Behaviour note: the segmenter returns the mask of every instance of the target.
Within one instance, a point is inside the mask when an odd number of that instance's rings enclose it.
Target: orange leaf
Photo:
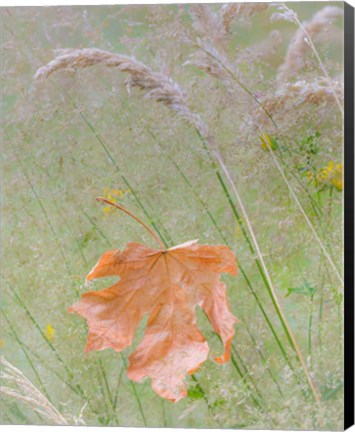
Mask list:
[[[226,246],[197,245],[197,239],[165,250],[158,250],[136,243],[128,243],[124,251],[112,250],[105,253],[87,276],[87,280],[116,275],[120,277],[120,281],[107,289],[89,292],[82,295],[80,301],[69,308],[69,312],[75,312],[87,319],[89,327],[86,351],[101,350],[109,347],[119,352],[131,345],[137,328],[145,314],[150,315],[143,339],[129,358],[128,376],[131,380],[138,381],[147,376],[152,379],[152,387],[158,395],[175,402],[186,396],[185,376],[194,372],[207,360],[209,350],[208,344],[196,325],[195,308],[198,304],[206,313],[215,331],[221,338],[224,345],[224,354],[216,359],[220,364],[230,359],[231,342],[234,334],[234,325],[237,321],[231,312],[226,294],[226,286],[220,280],[221,272],[237,275],[237,268],[233,252]]]

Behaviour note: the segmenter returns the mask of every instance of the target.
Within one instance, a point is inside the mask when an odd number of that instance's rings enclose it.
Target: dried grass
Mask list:
[[[194,4],[189,8],[190,15],[192,19],[193,27],[199,36],[210,41],[214,45],[220,49],[225,49],[227,45],[225,45],[227,33],[224,25],[223,20],[220,19],[219,15],[214,13],[209,5],[199,4]]]
[[[270,60],[278,51],[280,47],[282,42],[282,38],[281,33],[277,30],[272,30],[264,41],[255,44],[249,47],[244,50],[239,54],[237,59],[238,63],[245,62],[252,63],[258,61],[258,62],[263,61],[268,64],[270,64]]]
[[[317,105],[328,104],[334,104],[336,101],[334,97],[334,91],[341,101],[343,98],[344,86],[342,81],[320,77],[311,82],[307,82],[306,80],[299,80],[293,83],[284,83],[276,89],[276,91],[270,96],[263,100],[263,104],[267,110],[273,113],[282,109],[288,104],[291,103],[293,109],[305,103]]]
[[[58,411],[54,406],[42,393],[38,388],[34,386],[30,380],[18,369],[9,362],[4,357],[0,357],[1,373],[1,381],[7,381],[8,386],[1,385],[0,392],[4,395],[13,398],[26,404],[31,409],[42,415],[50,422],[57,425],[68,425],[68,421]]]
[[[192,7],[190,13],[193,23],[194,28],[200,30],[200,35],[193,37],[188,37],[189,41],[196,50],[185,64],[193,64],[213,77],[221,80],[228,91],[234,93],[238,90],[241,89],[253,99],[256,104],[261,105],[258,99],[245,83],[244,77],[236,64],[229,59],[227,47],[228,40],[226,27],[223,23],[223,16],[222,18],[223,7],[219,10],[218,14],[214,14],[207,5],[198,5],[198,8]],[[235,10],[240,12],[240,14],[246,13],[251,15],[256,12],[265,8],[257,3],[255,8],[248,4],[244,9],[243,4],[237,4],[238,8]],[[228,16],[231,21],[235,9],[230,9]],[[271,115],[264,110],[267,117],[272,121]]]
[[[169,77],[163,73],[153,72],[146,66],[142,63],[131,57],[112,53],[94,48],[89,48],[85,49],[68,49],[56,51],[59,55],[46,65],[39,69],[34,76],[35,79],[41,79],[49,77],[51,74],[59,70],[82,69],[95,65],[104,65],[110,68],[115,68],[121,71],[130,74],[126,84],[130,87],[136,87],[146,92],[146,96],[159,102],[163,103],[181,114],[185,113],[186,107],[186,97],[177,84]]]
[[[263,11],[267,9],[269,5],[268,3],[228,3],[230,4],[223,5],[220,11],[220,15],[224,30],[226,34],[230,33],[233,21],[237,18],[243,18],[241,19],[249,18],[255,14]]]
[[[93,48],[88,49],[70,50],[60,50],[60,55],[38,70],[34,76],[35,79],[47,78],[53,73],[60,70],[71,69],[83,69],[95,65],[103,64],[108,67],[113,67],[121,71],[129,74],[129,78],[126,83],[131,87],[136,87],[145,92],[145,97],[153,99],[164,104],[197,128],[203,137],[208,137],[208,132],[207,127],[201,118],[196,114],[192,113],[188,107],[186,95],[175,81],[163,73],[154,72],[144,64],[131,57],[113,53]]]
[[[278,73],[278,80],[286,80],[295,75],[305,66],[305,57],[311,47],[311,41],[317,37],[321,33],[328,29],[329,27],[335,19],[343,15],[343,11],[341,8],[334,6],[327,6],[315,13],[310,21],[302,23],[290,43],[287,52],[284,62],[279,68]]]

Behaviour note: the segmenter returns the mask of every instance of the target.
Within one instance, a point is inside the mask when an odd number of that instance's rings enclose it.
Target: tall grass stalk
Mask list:
[[[53,236],[53,238],[61,255],[63,259],[64,264],[69,275],[72,276],[72,272],[61,243],[51,221],[51,220],[45,208],[41,199],[31,181],[28,175],[23,166],[22,162],[17,154],[16,157],[17,161],[22,170],[22,172],[34,196],[43,214],[47,224]]]
[[[84,114],[78,108],[74,101],[72,101],[73,105],[78,111],[80,116],[84,121],[95,136],[100,144],[120,175],[123,181],[130,191],[135,199],[138,205],[141,209],[152,225],[165,245],[167,245],[166,241],[159,227],[156,222],[152,219],[145,206],[144,206],[137,193],[128,180],[126,176],[122,173],[120,168],[115,160],[112,156],[107,146],[104,142],[102,138],[98,133],[94,127]]]
[[[81,398],[81,395],[75,387],[61,375],[55,367],[50,366],[49,362],[46,360],[42,358],[31,348],[23,341],[20,339],[18,343],[29,353],[36,359],[36,361],[40,363],[43,368],[47,370],[61,382],[65,384],[66,387],[72,391],[73,395],[80,396]],[[98,414],[98,412],[94,410],[93,409],[93,413]],[[11,331],[9,333],[14,334]]]
[[[309,218],[303,208],[294,190],[288,181],[269,143],[266,143],[269,149],[274,163],[279,171],[289,190],[292,197],[295,201],[297,206],[301,212],[311,230],[311,231],[320,247],[324,253],[340,282],[344,287],[344,282],[332,259],[326,249],[322,241],[318,235]],[[271,115],[261,103],[254,97],[252,92],[244,85],[240,81],[236,75],[228,65],[217,55],[211,50],[209,50],[201,44],[196,42],[197,46],[216,61],[217,61],[226,73],[240,86],[241,86],[246,93],[252,96],[263,110],[276,129],[278,127]],[[306,33],[311,42],[311,38],[304,28],[297,17],[297,22]],[[335,92],[334,93],[338,104],[340,104],[339,100]],[[312,42],[313,50],[318,54]],[[220,165],[224,164],[223,160],[219,161]],[[219,76],[220,79],[223,83],[223,77]],[[326,78],[330,79],[327,73]],[[222,167],[224,173],[226,169]],[[323,64],[319,58],[320,64]],[[218,155],[217,160],[221,157]],[[231,183],[230,179],[228,183]],[[253,234],[251,234],[252,238]]]
[[[230,243],[225,237],[216,220],[209,209],[206,203],[202,199],[180,166],[169,156],[169,161],[171,162],[178,172],[206,213],[219,234],[224,243],[232,249],[232,245]],[[281,347],[282,346],[280,341],[272,324],[266,313],[261,301],[257,295],[256,291],[251,284],[250,280],[247,276],[242,265],[238,259],[238,265],[239,269],[256,299],[258,305],[272,330],[273,333]],[[251,380],[257,394],[263,399],[263,398],[252,379],[241,357],[237,352],[235,346],[234,349],[246,373],[246,377]],[[162,145],[150,128],[145,127],[146,130],[158,144],[161,149]],[[233,359],[232,363],[237,370],[242,379],[246,379],[243,374],[237,363],[236,359]],[[292,370],[294,370],[287,356],[286,351],[282,352],[286,357],[288,363]],[[247,331],[250,336],[252,335],[247,325]],[[275,376],[271,373],[274,380]],[[274,384],[277,384],[276,380]],[[259,353],[260,350],[256,351]],[[255,339],[253,339],[254,343]]]
[[[295,370],[288,356],[287,352],[277,334],[275,329],[262,304],[262,302],[259,298],[256,291],[251,284],[249,279],[239,261],[239,269],[251,290],[252,293],[274,337],[287,363],[294,372]],[[252,253],[256,253],[244,227],[242,220],[237,211],[222,177],[218,171],[212,159],[210,158],[212,168],[216,173],[218,179],[226,196],[234,214]],[[199,196],[178,165],[174,161],[170,159],[183,178],[189,185],[191,189],[200,202],[204,207],[212,222],[227,245],[229,245],[215,220],[208,209],[202,202]],[[203,137],[198,129],[196,129],[198,135],[202,141],[205,149],[210,156],[210,153]],[[154,133],[147,127],[145,128],[148,132],[161,147],[161,145]],[[260,264],[256,258],[257,265],[263,277],[264,282],[266,283]],[[236,366],[236,361],[233,362],[234,366]]]
[[[258,255],[254,259],[269,294],[287,338],[297,357],[301,364],[306,376],[313,395],[318,404],[320,401],[320,397],[317,389],[310,375],[304,359],[295,337],[290,327],[279,302],[268,271],[264,261],[256,238],[243,202],[219,151],[217,150],[214,154],[226,177],[236,197],[244,219],[248,228],[249,233],[245,230],[243,222],[233,202],[222,177],[218,170],[216,172],[217,177],[233,210],[233,212],[242,231],[244,237],[252,253],[256,253]],[[285,357],[288,358],[285,349],[280,342],[280,348]],[[202,141],[205,143],[204,139],[198,131],[197,131]]]
[[[68,424],[67,420],[40,391],[19,369],[14,366],[3,357],[0,357],[1,375],[2,380],[6,380],[12,387],[2,385],[0,389],[1,393],[14,398],[26,404],[33,410],[44,416],[52,423],[59,425],[66,425]]]
[[[49,401],[52,403],[51,397],[50,397],[37,369],[32,361],[30,356],[25,346],[22,342],[17,333],[14,327],[11,322],[7,316],[6,312],[2,311],[2,317],[4,318],[8,325],[11,333],[15,340],[17,342],[26,358],[39,384],[39,386],[41,390]]]
[[[310,47],[313,53],[317,60],[320,69],[325,78],[332,84],[332,81],[326,68],[316,48],[312,38],[309,32],[306,27],[300,20],[296,12],[288,7],[286,4],[282,3],[279,6],[280,9],[285,11],[289,13],[289,16],[292,16],[293,21],[298,25],[301,32],[301,37],[303,32],[303,38]],[[344,117],[344,109],[342,104],[339,99],[338,95],[333,86],[332,87],[332,92],[337,105],[342,117]],[[327,7],[317,13],[322,18],[323,13],[327,18]],[[340,8],[332,7],[335,9],[339,9],[340,13]],[[328,17],[328,21],[330,21],[330,17]],[[331,7],[328,7],[329,11]],[[329,15],[333,15],[332,13]]]
[[[298,208],[305,219],[314,237],[328,262],[343,287],[344,285],[344,281],[333,261],[330,255],[326,249],[323,243],[313,225],[305,211],[302,206],[292,186],[288,180],[285,174],[284,170],[279,163],[278,159],[275,155],[273,150],[268,142],[266,142],[271,156],[274,163],[282,177],[283,180],[287,186],[289,190],[290,194],[294,200]]]
[[[45,208],[36,190],[32,184],[28,175],[24,169],[22,163],[18,157],[18,163],[22,166],[23,173],[28,183],[30,188],[34,194],[37,201],[44,215],[46,221],[51,231],[60,251],[69,274],[73,279],[73,274],[71,270],[60,241],[59,240],[48,213]],[[105,382],[107,382],[106,374],[101,363],[101,371],[103,375]],[[74,287],[77,295],[79,295],[79,292],[76,287]],[[100,386],[101,391],[103,391],[103,387]],[[48,341],[48,338],[45,339]]]
[[[211,50],[195,41],[194,44],[209,56],[221,66],[223,70],[229,74],[233,81],[235,81],[243,90],[246,93],[253,99],[262,110],[266,116],[268,118],[275,128],[277,128],[277,125],[273,118],[271,114],[265,107],[262,103],[246,85],[239,79],[237,75],[227,63],[218,55],[216,50]]]
[[[320,401],[320,397],[317,389],[309,372],[301,351],[295,337],[287,320],[277,296],[275,289],[272,283],[270,275],[265,263],[250,220],[240,196],[220,153],[218,151],[216,157],[231,186],[235,196],[242,211],[243,216],[247,226],[254,246],[267,281],[268,291],[276,310],[291,346],[295,351],[300,362],[304,370],[315,400],[319,403]]]

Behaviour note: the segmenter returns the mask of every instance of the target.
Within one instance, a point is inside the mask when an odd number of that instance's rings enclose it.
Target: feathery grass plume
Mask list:
[[[92,49],[65,50],[62,54],[38,70],[34,76],[35,79],[48,77],[53,72],[70,67],[85,68],[97,64],[104,64],[110,67],[114,67],[129,74],[131,85],[145,91],[145,95],[166,105],[190,123],[196,129],[202,140],[209,148],[211,156],[215,158],[227,180],[237,201],[249,232],[251,241],[253,245],[268,286],[269,293],[287,336],[301,364],[316,402],[320,401],[319,393],[311,377],[299,346],[280,304],[267,267],[248,214],[238,189],[219,149],[219,145],[205,122],[198,114],[191,112],[186,102],[186,98],[178,85],[170,78],[161,73],[155,73],[142,63],[129,57],[92,48]]]
[[[272,30],[268,35],[266,39],[260,42],[256,43],[251,46],[246,48],[238,54],[238,63],[244,62],[261,61],[265,64],[270,64],[270,60],[273,55],[277,53],[280,47],[282,42],[282,38],[281,33],[277,30]]]
[[[226,42],[227,42],[226,34],[221,16],[221,8],[219,12],[219,16],[211,11],[207,5],[194,5],[189,8],[194,28],[200,32],[200,35],[196,37],[188,37],[190,43],[198,50],[190,56],[190,60],[184,63],[184,65],[189,64],[195,65],[215,78],[221,79],[228,91],[234,93],[238,87],[239,87],[253,99],[264,111],[267,117],[273,122],[271,116],[263,107],[258,99],[243,81],[240,69],[229,61]]]
[[[229,63],[226,57],[208,41],[202,39],[198,39],[193,43],[197,50],[189,56],[189,59],[182,66],[190,65],[194,65],[214,78],[222,80],[226,86],[228,91],[234,93],[235,89],[232,83],[232,77],[228,70],[233,71],[233,67]]]
[[[334,6],[326,6],[314,14],[310,21],[302,23],[302,24],[296,32],[288,47],[288,48],[284,62],[279,68],[278,73],[278,80],[286,80],[295,75],[305,66],[305,57],[310,48],[312,49],[311,43],[319,34],[327,29],[335,19],[343,15],[343,11],[341,8]],[[274,13],[271,18],[272,20],[283,19],[291,20],[297,24],[299,24],[297,15],[288,11],[286,8],[285,13]],[[282,8],[284,5],[280,5]]]
[[[314,46],[312,40],[320,31],[324,26],[324,22],[342,14],[342,9],[335,7],[328,7],[324,8],[314,15],[312,20],[304,25],[299,20],[296,13],[285,5],[282,4],[277,7],[281,12],[274,14],[272,19],[283,19],[296,23],[303,37],[302,42],[305,37],[307,42],[311,47],[316,56],[325,78],[322,78],[310,84],[305,81],[299,81],[295,84],[281,83],[273,96],[262,101],[255,99],[258,102],[259,106],[277,128],[272,116],[272,111],[276,108],[283,108],[292,97],[292,108],[303,103],[310,103],[319,105],[326,102],[336,101],[342,113],[341,95],[342,95],[341,83],[335,81],[330,78]],[[282,171],[273,155],[273,160],[278,168],[298,207],[305,218],[315,237],[342,285],[345,284],[333,261],[300,203],[295,192]],[[256,116],[261,124],[265,121],[265,116]],[[230,68],[225,68],[230,72]],[[297,96],[297,102],[294,101]],[[296,40],[300,39],[296,37]]]
[[[260,12],[264,11],[269,7],[268,3],[230,3],[222,6],[220,10],[220,15],[224,30],[226,34],[229,34],[231,30],[231,26],[233,22],[237,17],[244,18],[249,18],[253,15]]]
[[[44,416],[48,421],[57,425],[68,425],[67,419],[61,415],[57,409],[53,405],[32,383],[22,372],[1,356],[0,359],[1,372],[0,376],[2,381],[7,381],[7,386],[1,385],[0,392],[9,397],[14,398],[24,403],[33,410]]]
[[[72,50],[72,49],[59,50],[59,56],[55,58],[46,65],[37,70],[33,79],[41,79],[49,77],[54,72],[65,69],[83,69],[95,65],[103,64],[108,67],[114,67],[120,71],[128,73],[129,77],[126,82],[131,87],[136,87],[145,92],[145,97],[150,98],[162,103],[184,118],[198,129],[203,136],[208,135],[206,125],[198,115],[191,112],[188,107],[186,94],[181,89],[173,79],[162,73],[153,71],[141,62],[133,58],[119,54],[115,54],[94,48]]]
[[[332,104],[335,102],[334,95],[334,90],[339,100],[342,100],[344,96],[344,86],[342,81],[320,77],[311,82],[300,80],[293,83],[284,83],[277,88],[273,94],[262,101],[266,109],[272,113],[279,111],[285,108],[290,102],[291,106],[291,110],[298,106],[307,103],[317,105],[328,104]]]
[[[129,74],[129,78],[127,84],[131,87],[136,87],[146,92],[146,96],[155,100],[163,103],[182,115],[186,108],[186,96],[175,82],[163,73],[153,72],[142,63],[133,58],[124,55],[116,54],[94,48],[89,48],[85,49],[65,49],[56,51],[59,55],[46,65],[36,71],[33,79],[40,79],[49,77],[54,72],[65,69],[83,69],[95,65],[103,64],[107,67],[112,67]]]
[[[200,4],[194,4],[190,6],[189,10],[192,21],[193,27],[200,37],[202,37],[210,41],[213,45],[219,47],[217,48],[225,50],[225,43],[227,34],[225,30],[223,21],[220,19],[219,15],[213,12],[210,5]]]

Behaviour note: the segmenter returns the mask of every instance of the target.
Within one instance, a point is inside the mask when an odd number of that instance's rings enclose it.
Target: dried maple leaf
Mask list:
[[[236,319],[231,312],[226,294],[226,286],[220,280],[221,273],[238,274],[234,253],[226,246],[197,245],[197,239],[168,249],[154,249],[138,243],[128,243],[123,252],[117,249],[106,252],[87,276],[87,280],[110,276],[119,276],[120,280],[108,289],[83,293],[80,301],[69,308],[69,312],[75,312],[87,319],[89,327],[86,351],[101,350],[108,348],[120,351],[131,345],[137,328],[146,313],[149,317],[143,339],[129,358],[130,364],[127,372],[130,379],[138,381],[147,376],[152,379],[152,387],[158,395],[175,402],[186,396],[185,375],[193,373],[207,358],[209,350],[206,340],[196,325],[195,308],[198,305],[205,311],[216,333],[220,336],[224,346],[224,354],[216,358],[217,362],[223,363],[229,360]]]

